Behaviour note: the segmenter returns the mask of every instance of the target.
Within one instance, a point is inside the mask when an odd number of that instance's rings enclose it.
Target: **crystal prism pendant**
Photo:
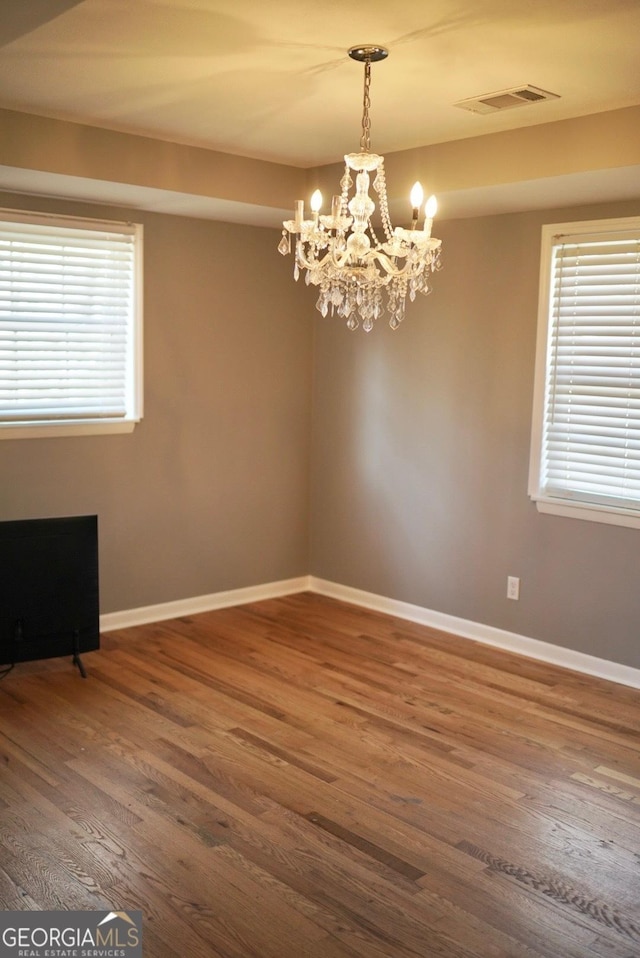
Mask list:
[[[282,238],[278,246],[278,250],[283,256],[290,253],[290,235],[283,231]]]

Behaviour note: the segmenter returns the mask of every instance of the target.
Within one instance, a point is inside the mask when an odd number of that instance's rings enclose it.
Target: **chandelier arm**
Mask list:
[[[309,270],[320,268],[326,269],[328,265],[341,269],[348,265],[350,254],[346,249],[340,254],[331,246],[322,258],[310,258],[304,255],[304,246],[300,245],[296,249],[296,259],[299,266]]]
[[[330,257],[331,263],[335,268],[342,269],[348,264],[350,255],[349,250],[345,249],[340,254],[332,245],[328,252],[328,256]]]
[[[314,270],[321,261],[317,259],[308,259],[304,254],[302,245],[299,241],[297,245],[295,255],[296,261],[298,265],[308,270]]]
[[[371,255],[389,275],[395,278],[402,278],[411,274],[414,270],[414,263],[408,259],[402,268],[398,268],[392,261],[388,255],[378,250],[372,250]],[[400,253],[401,256],[406,256],[406,253]],[[421,269],[416,272],[421,272]],[[428,264],[424,263],[423,266]]]
[[[410,272],[410,264],[407,260],[403,268],[399,268],[393,263],[388,255],[378,250],[372,250],[372,256],[389,275],[395,277],[401,277]]]
[[[330,247],[322,258],[310,258],[304,255],[304,246],[299,245],[296,250],[296,258],[299,266],[309,270],[326,267],[329,263],[336,268],[341,269],[348,265],[350,254],[346,249],[339,255],[334,248]],[[412,273],[414,264],[409,260],[400,268],[394,263],[389,255],[377,249],[371,249],[366,256],[361,257],[363,262],[377,262],[390,276],[400,278]],[[407,256],[406,251],[396,255]]]

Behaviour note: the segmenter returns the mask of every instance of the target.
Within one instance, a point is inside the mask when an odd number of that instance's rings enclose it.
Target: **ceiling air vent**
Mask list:
[[[515,107],[524,106],[547,100],[560,98],[558,95],[530,85],[516,87],[506,90],[458,101],[455,106],[475,113],[486,114]]]

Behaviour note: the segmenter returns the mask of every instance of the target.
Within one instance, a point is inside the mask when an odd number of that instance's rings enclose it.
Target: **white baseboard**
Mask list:
[[[538,660],[635,688],[640,689],[640,669],[605,660],[580,652],[475,622],[316,578],[310,576],[309,589],[314,592],[431,627]]]
[[[309,591],[431,627],[538,660],[635,688],[640,689],[640,670],[563,647],[479,623],[335,583],[312,576],[303,577],[211,594],[118,612],[104,614],[100,618],[100,631],[105,632],[254,602]]]
[[[119,612],[109,613],[100,616],[100,631],[105,632],[175,618],[292,594],[310,590],[310,578],[306,576],[297,578],[194,597]]]

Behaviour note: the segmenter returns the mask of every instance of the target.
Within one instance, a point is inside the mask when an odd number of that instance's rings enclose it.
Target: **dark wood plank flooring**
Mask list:
[[[22,664],[0,682],[0,907],[4,909],[142,909],[146,958],[585,958],[638,958],[640,949],[640,692],[538,663],[417,625],[317,596],[303,594],[106,634],[102,649],[83,658],[90,677],[84,682],[66,659]]]

